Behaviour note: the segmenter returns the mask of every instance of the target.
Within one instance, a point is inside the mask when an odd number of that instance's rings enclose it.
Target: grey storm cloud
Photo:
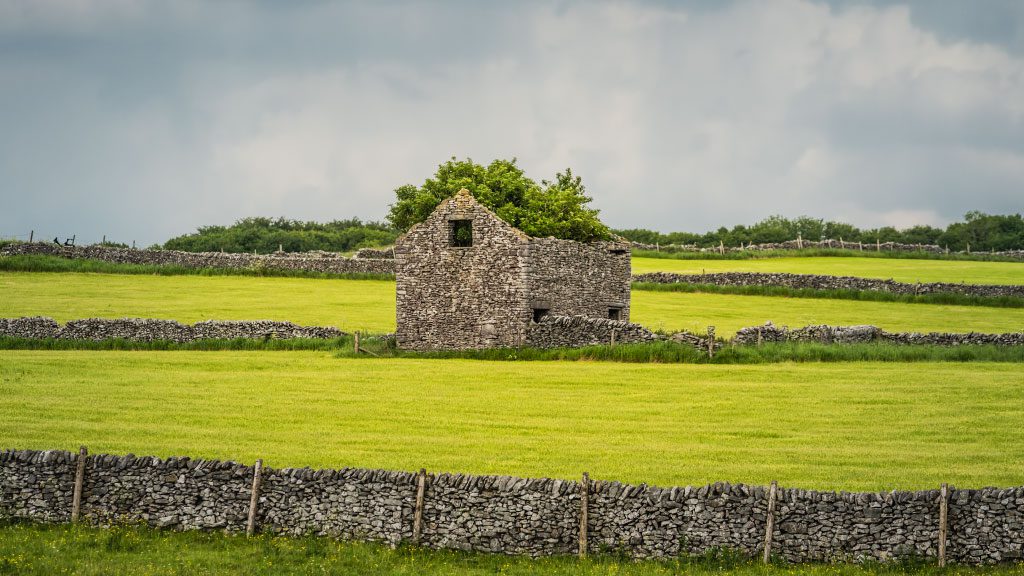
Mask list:
[[[997,213],[1020,212],[1024,203],[1024,5],[1016,1],[869,3],[786,0],[722,2],[606,2],[508,3],[160,2],[141,0],[0,0],[0,235],[77,236],[90,243],[102,236],[147,245],[207,225],[259,214],[302,219],[383,218],[397,185],[420,182],[450,155],[482,161],[513,157],[538,181],[568,166],[581,176],[611,226],[700,231],[781,214],[842,219],[862,226],[944,224],[974,209]]]

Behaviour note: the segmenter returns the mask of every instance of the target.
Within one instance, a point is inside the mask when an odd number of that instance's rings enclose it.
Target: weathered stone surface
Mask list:
[[[92,259],[121,264],[168,265],[190,268],[210,268],[268,270],[293,270],[337,274],[365,273],[374,274],[394,274],[394,259],[369,257],[345,258],[336,253],[318,251],[303,253],[276,253],[272,255],[256,255],[244,253],[231,253],[209,252],[198,253],[168,250],[141,250],[114,248],[99,246],[67,247],[49,243],[34,243],[12,244],[0,249],[0,256],[27,255],[49,255],[72,259]]]
[[[664,488],[599,481],[591,484],[588,531],[590,552],[617,551],[638,558],[670,557],[727,548],[753,555],[762,551],[767,514],[767,490],[763,487],[719,482],[709,486]],[[442,473],[428,475],[423,516],[422,544],[430,547],[537,556],[574,553],[577,545],[581,485],[576,481]],[[83,521],[100,525],[122,522],[141,522],[161,528],[244,531],[254,468],[239,463],[175,458],[93,455],[87,458],[82,503]],[[879,493],[840,493],[780,488],[777,502],[773,552],[790,562],[847,560],[858,561],[937,556],[938,490]],[[260,531],[294,535],[312,534],[393,543],[411,539],[416,489],[415,473],[364,469],[319,470],[265,468],[256,517]],[[1024,537],[1024,486],[1004,489],[950,490],[948,558],[962,564],[984,564],[1020,559]],[[65,451],[0,451],[0,516],[59,523],[69,521],[77,455]]]
[[[619,320],[629,320],[630,280],[630,258],[627,244],[608,242],[581,243],[551,238],[532,238],[497,217],[464,190],[441,203],[429,217],[397,240],[395,251],[397,290],[397,342],[400,347],[413,350],[518,347],[526,344],[536,309],[552,315],[607,319],[614,308]],[[453,246],[453,222],[472,222],[472,246]]]
[[[783,326],[777,326],[769,322],[763,326],[749,327],[738,330],[731,342],[740,345],[749,345],[761,342],[817,342],[829,344],[847,344],[873,342],[885,342],[894,344],[952,346],[989,344],[1004,346],[1024,346],[1024,332],[996,334],[980,333],[891,333],[871,325],[845,326],[814,325],[793,329]]]
[[[533,323],[529,326],[526,345],[539,348],[572,347],[611,343],[613,331],[615,335],[615,342],[620,344],[646,342],[652,341],[658,338],[655,334],[640,325],[628,322],[581,316],[549,316],[542,318],[540,322]]]
[[[634,276],[633,280],[637,282],[668,284],[679,283],[724,286],[775,286],[799,289],[872,291],[914,295],[946,293],[990,297],[1024,297],[1024,285],[1000,285],[933,283],[906,283],[889,280],[854,277],[806,274],[737,272],[731,272],[704,274],[682,274],[662,272],[653,272]]]
[[[61,326],[51,318],[41,317],[0,319],[0,336],[40,339],[51,338],[74,340],[93,340],[122,339],[132,341],[170,341],[179,343],[205,339],[284,339],[301,338],[330,339],[345,336],[344,332],[332,327],[302,326],[287,322],[266,320],[248,321],[205,321],[187,325],[170,320],[128,318],[120,319],[93,319],[73,320]]]

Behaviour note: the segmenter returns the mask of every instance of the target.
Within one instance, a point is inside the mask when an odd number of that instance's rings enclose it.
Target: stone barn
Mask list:
[[[400,348],[416,350],[509,347],[525,345],[532,325],[546,315],[571,316],[628,321],[630,313],[630,248],[626,242],[581,242],[528,236],[477,202],[466,189],[443,201],[424,222],[416,225],[398,239],[395,250],[397,289],[397,342]]]

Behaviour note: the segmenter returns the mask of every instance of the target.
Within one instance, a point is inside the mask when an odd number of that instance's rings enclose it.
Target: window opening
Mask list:
[[[549,309],[543,308],[533,308],[533,322],[537,323],[541,321],[541,319],[549,314]]]
[[[613,320],[621,320],[621,309],[613,307],[608,309],[608,319]]]
[[[472,220],[454,220],[450,222],[450,245],[453,247],[471,247],[473,244]]]

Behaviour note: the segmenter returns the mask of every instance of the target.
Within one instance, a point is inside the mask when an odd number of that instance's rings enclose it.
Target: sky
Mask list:
[[[1009,0],[874,2],[779,0],[703,2],[318,2],[215,2],[127,0],[0,0],[0,238],[76,236],[80,245],[106,239],[147,246],[207,225],[229,224],[248,215],[313,220],[383,219],[399,185],[421,183],[451,156],[482,162],[512,157],[538,182],[571,166],[611,227],[700,232],[778,215],[839,219],[862,227],[944,225],[972,210],[994,213],[1024,212],[1024,2]]]

